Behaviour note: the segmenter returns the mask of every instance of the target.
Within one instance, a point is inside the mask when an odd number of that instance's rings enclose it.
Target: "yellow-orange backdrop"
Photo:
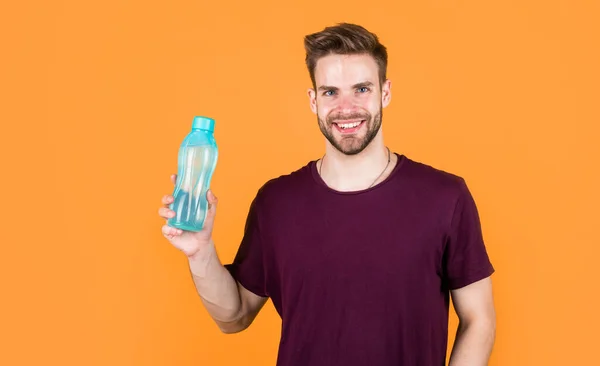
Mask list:
[[[377,33],[389,50],[393,97],[384,117],[385,140],[394,150],[466,178],[480,208],[485,238],[497,272],[494,279],[498,318],[498,334],[491,365],[590,365],[597,359],[598,315],[598,196],[599,50],[598,1],[448,1],[218,2],[179,0],[166,2],[104,1],[13,2],[3,5],[0,26],[3,47],[0,71],[1,88],[3,221],[0,275],[0,365],[274,365],[280,323],[270,302],[250,329],[238,335],[221,335],[200,305],[189,277],[185,259],[161,237],[157,212],[161,196],[171,191],[169,175],[175,172],[177,148],[197,114],[215,117],[220,159],[212,187],[220,200],[215,236],[221,258],[229,262],[237,248],[249,202],[265,179],[289,172],[322,154],[324,143],[305,97],[309,81],[303,62],[302,36],[340,21],[359,22]],[[457,322],[453,316],[450,343]]]

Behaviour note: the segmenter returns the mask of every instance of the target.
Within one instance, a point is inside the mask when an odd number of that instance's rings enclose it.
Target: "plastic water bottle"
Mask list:
[[[173,195],[174,201],[169,207],[175,211],[175,217],[168,219],[168,225],[180,229],[190,231],[202,231],[208,208],[208,203],[206,195],[217,163],[218,149],[214,135],[215,120],[207,117],[198,116],[193,119],[191,132],[186,136],[180,146],[178,156],[178,173]]]

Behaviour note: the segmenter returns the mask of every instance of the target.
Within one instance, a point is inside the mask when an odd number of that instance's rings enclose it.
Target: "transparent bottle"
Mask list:
[[[188,231],[202,231],[208,210],[207,192],[210,187],[211,180],[216,167],[218,156],[218,149],[214,135],[215,120],[211,118],[196,115],[193,120],[191,132],[186,136],[180,146],[178,156],[178,172],[173,194],[174,202],[169,206],[175,212],[175,216],[167,221],[169,226]]]

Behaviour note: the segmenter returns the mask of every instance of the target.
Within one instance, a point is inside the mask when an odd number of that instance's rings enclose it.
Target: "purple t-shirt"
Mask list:
[[[282,326],[277,365],[282,366],[441,366],[445,364],[448,336],[449,290],[459,288],[491,275],[494,271],[485,249],[476,205],[463,179],[397,154],[398,162],[387,179],[371,188],[355,192],[338,192],[328,187],[319,176],[314,161],[291,173],[268,181],[258,192],[250,208],[242,242],[234,261],[226,266],[235,278],[246,288],[259,296],[270,297],[282,320]]]

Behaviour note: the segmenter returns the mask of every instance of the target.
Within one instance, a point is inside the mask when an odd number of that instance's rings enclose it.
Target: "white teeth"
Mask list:
[[[353,122],[355,123],[339,124],[340,127],[344,129],[357,127],[361,122]]]

